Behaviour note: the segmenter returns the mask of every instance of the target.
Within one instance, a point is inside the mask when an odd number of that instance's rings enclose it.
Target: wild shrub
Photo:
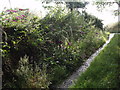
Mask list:
[[[103,25],[102,20],[101,20],[94,16],[87,13],[88,12],[83,11],[84,20],[88,23],[89,23],[89,27],[91,25],[96,26],[94,27],[101,29],[99,30],[103,30]]]
[[[24,56],[24,57],[20,59],[19,64],[19,66],[17,70],[16,69],[16,74],[18,77],[18,81],[15,82],[18,84],[19,88],[40,88],[47,89],[50,83],[50,81],[48,79],[48,75],[46,71],[46,67],[44,64],[41,70],[40,67],[36,64],[35,64],[34,68],[32,64],[30,64],[28,60],[30,59],[26,56]]]
[[[1,24],[4,32],[3,35],[2,49],[3,51],[3,73],[4,71],[3,79],[4,83],[3,86],[6,87],[6,86],[10,87],[14,86],[15,81],[19,77],[23,79],[24,83],[28,81],[30,85],[26,86],[26,87],[30,87],[30,88],[39,86],[38,84],[32,85],[31,82],[31,78],[32,80],[37,76],[32,77],[31,73],[30,76],[25,76],[25,74],[24,70],[18,72],[17,69],[21,69],[19,62],[21,57],[24,57],[25,55],[29,56],[29,64],[35,65],[34,64],[36,63],[40,65],[44,63],[48,65],[46,68],[46,73],[49,73],[48,78],[51,80],[52,84],[50,85],[56,85],[59,83],[72,73],[75,69],[81,65],[82,65],[83,61],[85,60],[97,49],[105,42],[106,34],[104,34],[104,32],[88,23],[84,21],[84,17],[79,13],[75,11],[63,13],[67,10],[59,8],[55,10],[54,10],[43,18],[41,19],[32,14],[31,15],[28,11],[14,10],[8,12],[7,14],[5,10],[2,14],[2,20]],[[32,72],[32,67],[28,66],[22,68],[30,68],[25,72],[27,73]],[[26,14],[24,13],[27,13],[26,17],[22,18],[18,20],[18,16],[22,15]],[[13,84],[12,86],[8,85],[11,80]],[[17,86],[21,85],[21,87],[25,87],[22,83],[15,86]],[[7,17],[11,21],[7,20],[7,22],[4,17]],[[13,72],[17,71],[17,75]],[[36,73],[40,74],[40,70]],[[24,72],[24,75],[20,74]],[[14,21],[14,17],[15,19],[16,21]],[[25,80],[25,79],[29,79],[29,80]],[[4,38],[7,37],[7,39]],[[38,83],[37,80],[36,83]],[[48,81],[43,81],[46,82]],[[17,20],[16,19],[17,16]]]

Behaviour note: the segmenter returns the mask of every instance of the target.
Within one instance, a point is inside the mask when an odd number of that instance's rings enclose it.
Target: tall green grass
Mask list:
[[[99,54],[91,64],[89,68],[78,78],[77,82],[74,83],[76,84],[70,87],[71,88],[120,88],[119,86],[120,80],[119,82],[120,76],[119,78],[120,70],[120,65],[119,67],[120,60],[119,62],[120,58],[120,52],[119,54],[120,48],[120,42],[118,40],[120,39],[120,35],[115,35],[114,37],[105,49]]]

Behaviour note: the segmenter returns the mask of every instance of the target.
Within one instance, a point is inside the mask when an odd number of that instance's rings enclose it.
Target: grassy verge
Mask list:
[[[119,49],[120,51],[120,42],[117,41],[120,39],[120,35],[115,35],[114,37],[108,45],[95,59],[91,64],[91,65],[87,70],[87,71],[82,74],[78,79],[76,83],[75,81],[75,85],[74,85],[69,88],[119,88],[119,82],[120,84],[119,78],[120,78],[118,74],[120,74],[120,67],[118,65],[120,58]]]

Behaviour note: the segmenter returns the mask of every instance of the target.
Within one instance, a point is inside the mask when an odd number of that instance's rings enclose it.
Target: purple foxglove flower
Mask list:
[[[10,12],[12,10],[6,10],[6,12]]]
[[[19,19],[17,16],[16,19]]]
[[[12,20],[12,21],[17,22],[16,20]]]
[[[21,15],[23,17],[27,17],[25,15]]]
[[[60,41],[58,42],[61,44],[64,42]]]
[[[69,42],[68,41],[68,45],[71,45],[73,43]]]
[[[57,44],[62,44],[64,42],[60,41],[56,41]]]
[[[11,10],[11,12],[17,12],[17,10]]]
[[[23,11],[25,9],[20,9],[18,10]]]
[[[16,19],[22,19],[24,17],[18,16],[17,15]]]
[[[79,33],[84,34],[86,33],[82,31]]]

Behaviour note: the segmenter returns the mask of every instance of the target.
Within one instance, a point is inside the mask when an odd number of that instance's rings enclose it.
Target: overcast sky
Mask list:
[[[107,25],[118,21],[118,16],[115,16],[113,11],[118,9],[118,5],[116,4],[114,4],[110,7],[108,6],[101,11],[103,12],[99,11],[98,12],[97,6],[92,4],[93,3],[91,3],[87,5],[87,10],[86,11],[91,14],[94,15],[99,18],[103,20],[104,25]],[[113,1],[115,0],[110,0]]]
[[[108,7],[106,8],[101,12],[98,11],[95,5],[92,4],[93,1],[97,1],[95,0],[86,0],[84,1],[88,1],[91,3],[85,8],[87,8],[86,11],[91,14],[94,15],[99,18],[103,20],[104,25],[109,25],[107,24],[113,23],[118,21],[118,17],[116,15],[116,18],[113,14],[113,10],[119,9],[118,8],[118,6],[114,4],[112,7]],[[41,2],[37,2],[36,0],[10,0],[11,1],[11,5],[14,9],[14,7],[25,8],[29,8],[34,11],[39,12],[37,11],[42,12],[43,12],[42,15],[44,15],[44,11],[45,12],[43,8],[42,7]],[[9,0],[4,0],[0,0],[0,10],[1,12],[4,8],[5,7],[10,8]],[[115,1],[113,0],[107,0],[110,1]]]

